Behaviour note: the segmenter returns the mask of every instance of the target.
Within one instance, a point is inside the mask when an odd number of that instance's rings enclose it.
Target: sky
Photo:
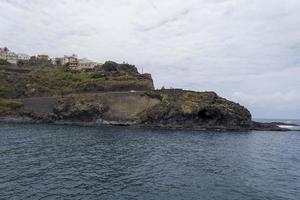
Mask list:
[[[100,62],[111,60],[118,62],[127,62],[136,65],[140,72],[151,73],[156,88],[180,88],[198,91],[214,91],[221,96],[245,106],[250,110],[254,118],[283,118],[300,119],[300,0],[165,0],[53,0],[49,1],[39,0],[0,0],[0,46],[7,46],[10,50],[31,55],[46,53],[53,57],[76,53],[80,57],[85,57]]]

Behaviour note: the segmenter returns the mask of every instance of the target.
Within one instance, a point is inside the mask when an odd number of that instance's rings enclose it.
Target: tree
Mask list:
[[[0,60],[0,65],[10,65],[10,63],[5,60],[1,59]]]

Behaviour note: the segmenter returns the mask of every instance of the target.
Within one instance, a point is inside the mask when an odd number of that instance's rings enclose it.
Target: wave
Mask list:
[[[297,130],[298,131],[299,130],[300,132],[300,126],[290,125],[277,125],[281,128],[285,128],[291,130]]]

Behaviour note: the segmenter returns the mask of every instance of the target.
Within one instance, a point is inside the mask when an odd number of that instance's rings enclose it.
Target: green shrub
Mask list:
[[[6,115],[10,115],[14,114],[20,109],[24,106],[23,105],[21,102],[15,101],[10,100],[0,99],[0,116]]]
[[[111,61],[107,61],[103,64],[102,69],[106,72],[113,72],[117,71],[118,63]]]
[[[0,60],[0,65],[10,65],[10,63],[5,60],[1,59]]]

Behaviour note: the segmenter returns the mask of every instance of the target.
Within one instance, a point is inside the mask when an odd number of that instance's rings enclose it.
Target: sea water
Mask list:
[[[294,119],[275,119],[277,120],[271,119],[257,119],[254,121],[263,122],[275,122],[273,121],[284,123],[287,125],[279,125],[279,127],[291,130],[300,131],[300,120]]]
[[[122,127],[89,127],[37,124],[16,124],[0,123],[0,199],[111,199],[115,200],[122,199],[177,200],[182,199],[253,200],[257,199],[282,200],[286,199],[295,200],[300,200],[300,131],[282,132],[264,132],[260,131],[238,132],[228,132],[148,129],[137,129]]]

